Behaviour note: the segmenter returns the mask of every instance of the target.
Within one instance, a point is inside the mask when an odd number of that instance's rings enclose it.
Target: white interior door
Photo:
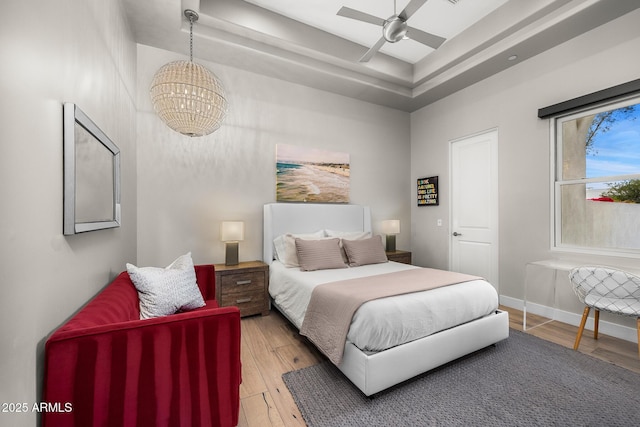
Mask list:
[[[451,193],[450,270],[484,277],[498,289],[498,134],[496,129],[488,132],[452,141],[450,146],[451,154]]]

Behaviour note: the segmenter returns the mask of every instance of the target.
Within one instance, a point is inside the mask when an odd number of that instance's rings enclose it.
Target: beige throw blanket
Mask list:
[[[354,314],[361,305],[368,301],[391,296],[417,292],[469,281],[482,278],[475,276],[442,270],[426,268],[420,268],[388,273],[380,275],[345,280],[319,285],[314,288],[303,322],[300,333],[310,339],[336,366],[341,362],[348,331]]]

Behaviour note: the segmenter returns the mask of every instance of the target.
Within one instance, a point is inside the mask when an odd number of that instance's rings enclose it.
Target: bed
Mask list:
[[[509,333],[508,313],[498,310],[497,294],[494,288],[484,280],[472,278],[461,283],[424,291],[378,299],[364,303],[354,314],[338,359],[329,357],[353,384],[369,396],[446,363],[507,338]],[[394,262],[386,262],[353,267],[304,271],[300,268],[286,266],[285,260],[279,259],[274,243],[280,237],[288,234],[326,236],[328,230],[332,237],[342,235],[345,239],[357,235],[370,236],[372,228],[369,207],[359,205],[301,204],[278,203],[264,205],[264,261],[270,265],[269,293],[273,304],[299,331],[304,325],[312,293],[316,286],[346,280],[359,280],[373,281],[397,275],[427,274],[426,269]]]

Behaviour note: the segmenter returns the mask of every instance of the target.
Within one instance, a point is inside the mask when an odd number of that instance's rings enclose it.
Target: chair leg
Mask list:
[[[586,322],[587,319],[590,311],[590,307],[586,306],[584,310],[580,325],[574,345],[574,350],[577,350],[583,333]]]
[[[594,317],[594,339],[598,340],[598,333],[599,321],[599,317],[600,311],[596,309],[595,308]]]

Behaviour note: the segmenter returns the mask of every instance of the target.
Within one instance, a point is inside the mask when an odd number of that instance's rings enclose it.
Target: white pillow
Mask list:
[[[140,310],[140,319],[145,319],[173,314],[179,311],[185,311],[203,307],[205,303],[196,281],[194,266],[190,252],[181,256],[165,268],[155,267],[140,267],[127,263],[126,267],[129,275],[138,293]]]
[[[371,232],[367,231],[338,231],[327,229],[326,228],[325,232],[328,237],[337,237],[342,239],[355,240],[360,240],[372,237]]]
[[[282,262],[287,267],[299,267],[299,265],[295,243],[295,239],[298,238],[306,240],[317,240],[325,237],[324,230],[320,230],[316,232],[305,234],[296,234],[286,233],[274,239],[274,245],[278,260]]]

